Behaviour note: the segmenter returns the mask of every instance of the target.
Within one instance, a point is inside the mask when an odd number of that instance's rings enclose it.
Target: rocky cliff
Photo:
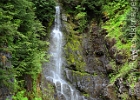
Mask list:
[[[65,74],[66,80],[81,92],[87,99],[88,100],[139,100],[140,98],[139,96],[140,90],[139,91],[140,85],[140,81],[134,82],[133,87],[131,86],[133,82],[128,82],[129,78],[128,77],[128,73],[130,73],[135,70],[130,69],[126,70],[123,70],[123,68],[129,60],[130,56],[127,52],[127,51],[122,48],[123,49],[118,49],[116,46],[117,42],[118,42],[116,38],[109,37],[108,34],[107,30],[106,30],[102,28],[102,24],[98,24],[98,22],[94,19],[88,22],[86,27],[82,33],[77,30],[79,30],[79,26],[78,21],[74,19],[73,15],[67,14],[62,14],[62,17],[64,28],[65,39],[66,43],[64,47],[65,48],[66,64]],[[122,41],[123,44],[128,44],[123,41],[122,39]],[[138,69],[135,69],[136,72],[139,72]],[[105,20],[109,20],[106,17]]]

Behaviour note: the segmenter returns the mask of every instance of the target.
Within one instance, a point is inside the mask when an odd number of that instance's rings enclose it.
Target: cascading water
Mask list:
[[[59,100],[86,100],[83,96],[82,97],[76,89],[75,89],[69,84],[65,81],[62,75],[63,73],[62,64],[63,66],[62,46],[63,48],[63,35],[61,31],[61,27],[60,12],[60,7],[58,6],[56,6],[55,23],[55,25],[51,33],[51,37],[50,48],[49,52],[51,56],[50,58],[50,62],[47,65],[47,72],[45,74],[47,80],[51,82],[55,85],[57,94],[59,96],[57,96]]]

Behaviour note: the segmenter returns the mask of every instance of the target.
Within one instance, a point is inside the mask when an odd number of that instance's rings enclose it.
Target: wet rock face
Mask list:
[[[7,97],[10,96],[10,92],[8,88],[4,87],[0,87],[0,100],[6,100]],[[13,99],[8,99],[11,100]]]
[[[126,58],[125,55],[120,54],[116,54],[115,60],[117,65],[119,65],[124,63]]]
[[[105,43],[107,50],[108,48],[108,53],[111,58],[115,60],[116,64],[116,65],[120,65],[124,63],[125,63],[127,56],[126,58],[125,52],[121,51],[122,50],[118,51],[114,45],[116,44],[116,41],[113,37],[112,39],[108,37],[106,37],[105,39]],[[119,53],[122,52],[121,54]]]
[[[95,75],[95,76],[90,74],[78,72],[76,71],[74,71],[67,69],[66,74],[67,77],[66,77],[68,81],[82,93],[87,94],[89,94],[88,100],[92,100],[92,99],[95,100],[92,98],[97,98],[95,99],[97,100],[97,99],[102,100],[101,98],[99,99],[100,96],[103,95],[103,90],[107,84],[107,79],[105,77],[101,76],[99,76]],[[89,99],[90,97],[91,99]]]
[[[131,88],[129,91],[130,95],[135,97],[137,99],[135,100],[140,100],[140,81],[136,83],[133,91]]]
[[[134,88],[134,93],[137,99],[138,100],[140,100],[140,81],[138,82],[137,82]]]
[[[114,46],[116,42],[115,38],[110,39],[108,36],[105,40],[106,46],[108,49],[109,49]]]
[[[96,73],[94,72],[98,73],[101,73],[106,74],[107,72],[105,67],[109,62],[108,58],[109,58],[107,53],[107,49],[105,44],[105,40],[104,39],[105,35],[101,35],[100,31],[99,33],[100,28],[96,25],[92,27],[94,28],[93,29],[90,33],[86,33],[85,38],[83,40],[83,47],[84,51],[83,52],[85,56],[86,65],[86,69],[85,71],[91,74]]]
[[[124,83],[124,81],[120,79],[117,80],[117,84],[109,84],[109,80],[108,78],[109,74],[114,72],[116,71],[115,67],[118,67],[126,62],[127,54],[126,56],[124,52],[123,54],[123,50],[117,50],[117,48],[115,46],[116,42],[115,38],[106,37],[107,33],[106,30],[100,31],[101,30],[99,26],[94,23],[84,31],[86,31],[87,32],[80,34],[74,36],[83,37],[81,41],[82,48],[77,49],[77,51],[76,52],[80,51],[82,49],[82,54],[81,51],[79,55],[84,59],[79,61],[87,63],[82,68],[78,66],[77,68],[77,64],[76,61],[71,62],[67,64],[66,63],[67,68],[65,71],[66,80],[76,88],[83,94],[86,95],[87,99],[88,100],[120,100],[127,95],[128,93],[129,88]],[[73,50],[73,52],[76,57],[79,56]],[[75,26],[74,31],[78,30]],[[138,96],[139,92],[136,92],[135,95],[137,94]],[[137,87],[135,91],[139,91]],[[78,59],[73,59],[78,61],[80,60]],[[68,50],[72,52],[72,49]],[[66,55],[67,57],[69,56],[67,55]]]
[[[114,85],[113,84],[109,84],[105,89],[104,94],[105,99],[110,100],[118,100],[116,93],[116,90]]]
[[[109,60],[108,53],[105,43],[104,36],[105,38],[105,34],[102,33],[102,36],[100,32],[99,33],[100,28],[96,25],[92,27],[92,31],[85,34],[84,33],[84,37],[82,41],[83,51],[83,58],[86,64],[85,68],[84,66],[84,71],[81,72],[80,69],[76,69],[76,65],[73,64],[67,65],[67,69],[65,69],[65,72],[66,80],[69,82],[76,88],[81,92],[79,93],[86,95],[87,99],[88,100],[102,100],[105,98],[104,93],[104,92],[108,90],[103,89],[108,85],[108,78],[106,77],[108,73],[113,71],[112,66],[108,65],[109,64]],[[108,100],[107,98],[106,100]]]
[[[107,73],[112,73],[114,70],[112,65],[111,64],[107,64],[106,66],[105,64],[105,67],[107,71]]]
[[[106,67],[105,67],[108,63],[109,61],[107,55],[107,51],[105,50],[107,50],[105,46],[104,35],[101,35],[99,32],[100,28],[95,25],[94,27],[93,25],[93,29],[91,33],[90,31],[90,34],[87,34],[85,39],[84,37],[83,45],[84,49],[83,53],[85,51],[88,53],[85,56],[86,66],[85,71],[89,73],[90,75],[87,76],[85,80],[84,78],[83,81],[85,81],[87,79],[90,79],[90,82],[85,82],[86,83],[85,88],[86,88],[90,89],[86,92],[90,94],[92,98],[101,99],[102,96],[104,91],[103,91],[107,84],[108,80],[106,76],[107,72]],[[92,75],[96,73],[98,75],[94,76],[96,75],[92,76]],[[83,77],[85,78],[85,76]],[[84,91],[86,91],[85,89]]]
[[[63,94],[59,93],[57,93],[57,100],[66,100],[66,99]]]

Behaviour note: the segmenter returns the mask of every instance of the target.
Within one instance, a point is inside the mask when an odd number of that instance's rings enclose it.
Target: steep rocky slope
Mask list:
[[[118,37],[114,38],[109,36],[107,30],[100,27],[105,23],[97,24],[97,21],[93,20],[89,21],[85,29],[82,33],[78,31],[79,29],[79,24],[77,24],[79,20],[75,20],[74,15],[68,14],[62,14],[62,18],[64,27],[64,31],[66,43],[64,47],[65,48],[66,58],[66,64],[67,68],[65,70],[65,74],[67,81],[78,89],[83,95],[87,97],[88,100],[104,100],[102,99],[109,100],[138,100],[140,99],[139,95],[140,91],[139,89],[140,87],[140,83],[137,79],[134,83],[132,77],[131,83],[128,76],[128,74],[135,71],[139,73],[139,69],[134,69],[134,70],[127,65],[127,63],[129,63],[131,58],[129,54],[129,49],[125,50],[124,51],[125,46],[124,48],[120,48],[116,47],[116,44],[121,40],[122,46],[128,45],[127,44],[123,39]],[[105,20],[109,20],[104,16],[103,19]],[[117,38],[121,39],[118,42]],[[134,78],[136,77],[135,75]],[[132,86],[133,83],[133,88]]]

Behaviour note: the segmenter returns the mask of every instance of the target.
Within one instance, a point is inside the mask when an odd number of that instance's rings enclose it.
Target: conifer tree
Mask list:
[[[11,83],[14,85],[9,85],[9,89],[13,90],[15,90],[11,92],[19,92],[23,90],[27,89],[26,86],[25,81],[29,81],[25,79],[25,75],[31,76],[30,77],[35,81],[37,76],[41,71],[41,67],[42,63],[45,59],[44,58],[48,42],[42,40],[42,37],[46,35],[44,27],[40,21],[38,19],[35,14],[35,7],[34,3],[30,0],[1,0],[0,3],[0,53],[3,53],[7,60],[11,62],[11,65],[7,65],[5,70],[3,67],[2,63],[2,58],[0,55],[1,59],[0,64],[0,73],[1,77],[0,78],[1,82],[5,82],[4,85],[9,84],[9,79],[13,79],[15,80]],[[8,54],[12,57],[9,57],[5,54]],[[10,70],[6,69],[10,67]]]

